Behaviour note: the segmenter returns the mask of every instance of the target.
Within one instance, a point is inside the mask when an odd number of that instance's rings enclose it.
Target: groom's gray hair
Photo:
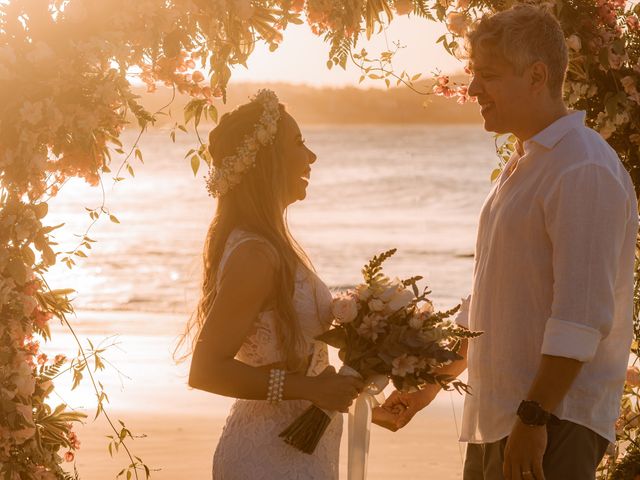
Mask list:
[[[561,25],[552,13],[550,5],[519,4],[507,10],[483,17],[466,36],[466,48],[472,62],[479,55],[486,55],[490,58],[498,57],[512,66],[518,75],[522,74],[526,68],[539,60],[547,66],[549,74],[548,87],[554,97],[561,97],[568,61],[568,51],[564,34]]]

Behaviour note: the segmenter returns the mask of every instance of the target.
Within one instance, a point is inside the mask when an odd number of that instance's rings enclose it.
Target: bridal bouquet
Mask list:
[[[448,319],[458,311],[460,306],[444,312],[435,312],[427,289],[420,290],[417,284],[423,277],[418,276],[403,280],[392,280],[383,273],[382,264],[397,251],[393,249],[373,258],[362,270],[364,283],[334,298],[333,303],[334,324],[331,329],[317,338],[339,350],[339,356],[344,365],[339,373],[359,376],[370,384],[373,379],[382,376],[392,381],[396,389],[403,391],[413,391],[429,383],[438,383],[445,389],[455,388],[459,392],[468,390],[468,385],[450,376],[437,373],[440,368],[462,358],[458,353],[462,339],[475,337],[480,334],[460,327]],[[306,453],[313,453],[333,414],[312,406],[279,435],[288,443]]]

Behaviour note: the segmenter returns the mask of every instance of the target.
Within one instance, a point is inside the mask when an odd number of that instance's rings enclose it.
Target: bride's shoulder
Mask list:
[[[221,265],[222,266],[232,261],[237,262],[248,263],[260,259],[266,259],[272,267],[277,268],[279,262],[277,252],[275,248],[267,239],[256,233],[238,228],[232,231],[227,239]]]

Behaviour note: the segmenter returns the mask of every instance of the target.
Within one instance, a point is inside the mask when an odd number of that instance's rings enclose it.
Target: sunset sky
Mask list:
[[[241,66],[234,69],[232,81],[254,82],[258,81],[275,82],[303,83],[318,86],[356,86],[361,72],[351,63],[345,72],[340,68],[327,69],[326,64],[328,57],[329,45],[311,32],[308,26],[304,25],[290,25],[284,33],[284,40],[277,52],[269,52],[266,46],[259,44],[248,62],[248,70]],[[437,38],[447,31],[444,25],[411,15],[395,18],[385,33],[377,34],[368,42],[365,37],[359,42],[357,50],[364,47],[370,52],[371,56],[385,50],[387,41],[390,47],[398,40],[405,48],[397,54],[394,64],[398,73],[405,69],[411,74],[420,73],[427,74],[438,69],[444,73],[453,73],[461,71],[463,67],[462,63],[446,53],[441,44],[435,44]],[[367,87],[385,87],[382,81],[368,81],[361,85]]]

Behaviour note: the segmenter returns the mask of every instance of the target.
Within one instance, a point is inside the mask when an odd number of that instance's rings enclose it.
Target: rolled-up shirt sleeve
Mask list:
[[[586,363],[595,357],[601,339],[607,336],[612,326],[614,311],[615,284],[621,251],[631,210],[629,198],[624,188],[609,170],[598,165],[586,164],[563,173],[544,200],[545,226],[552,245],[553,287],[553,299],[550,317],[546,324],[541,354],[571,358]]]

